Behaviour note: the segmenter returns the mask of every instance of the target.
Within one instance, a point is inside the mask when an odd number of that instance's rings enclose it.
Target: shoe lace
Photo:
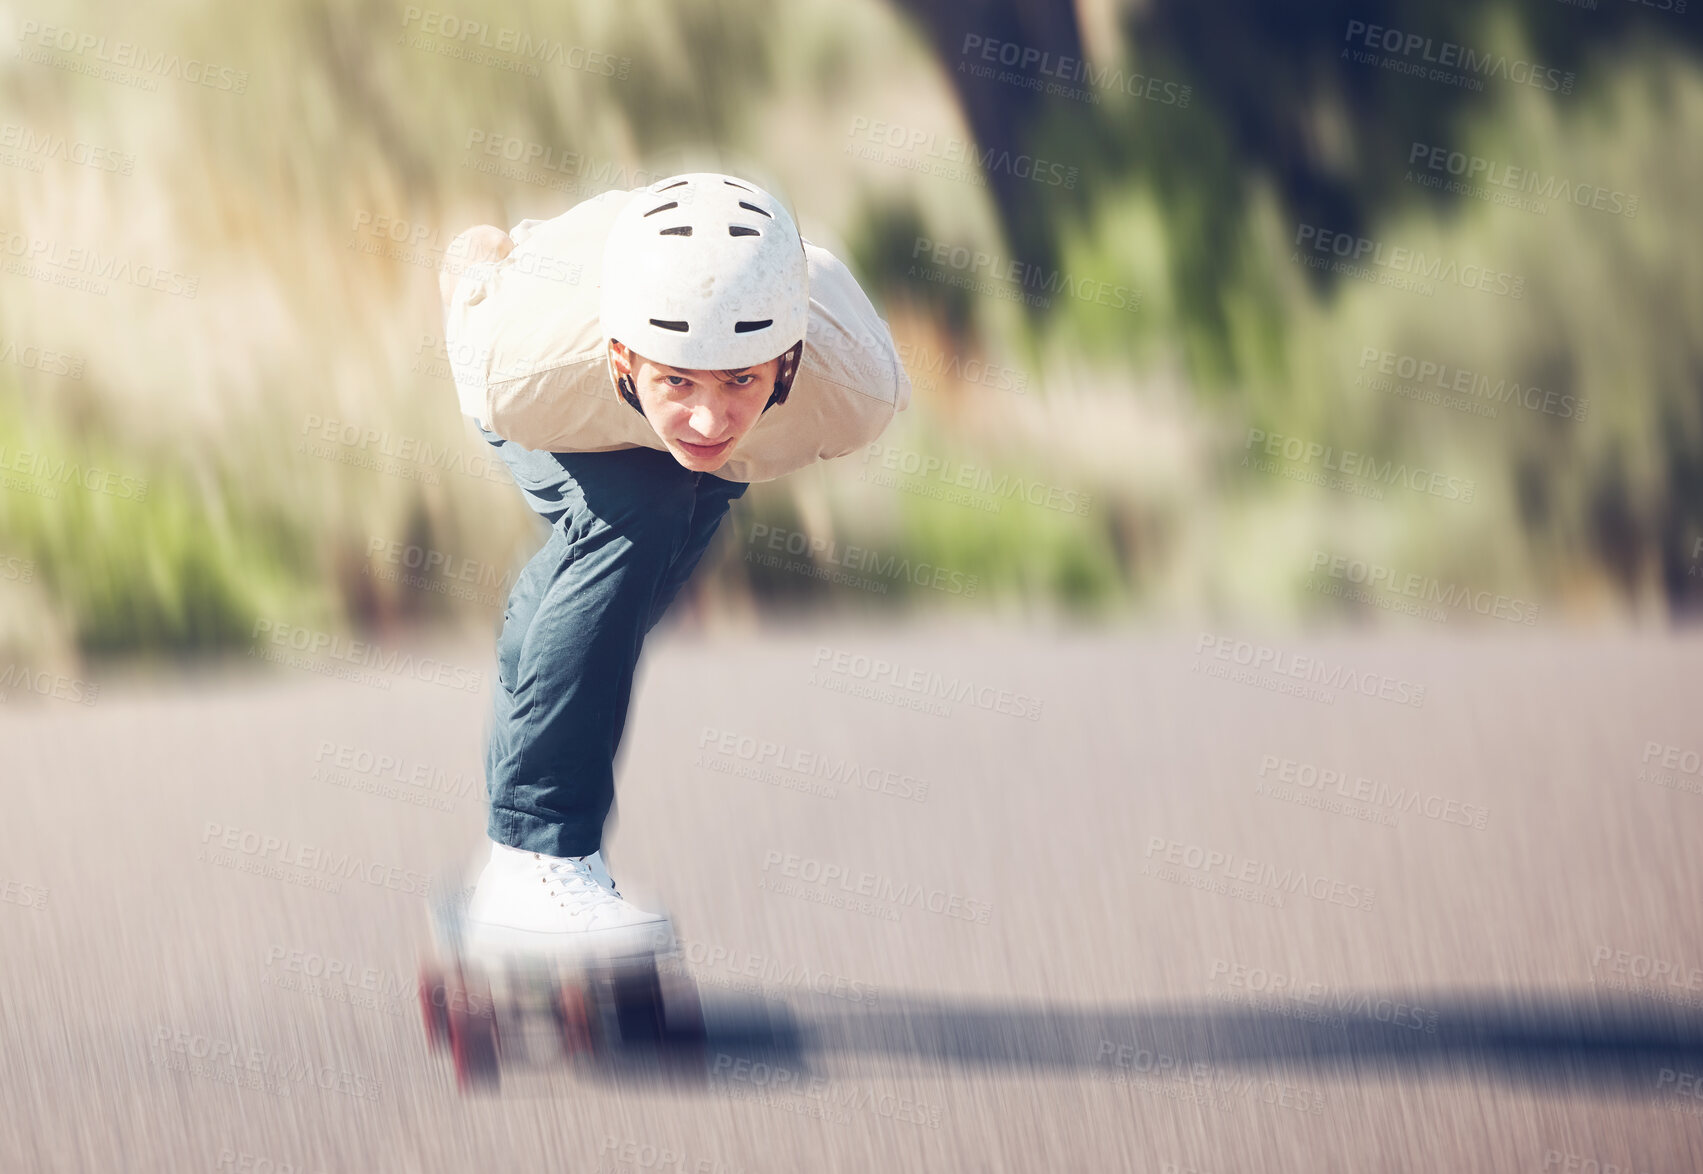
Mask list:
[[[618,903],[618,898],[599,883],[583,860],[574,858],[544,862],[542,881],[546,883],[554,882],[557,894],[563,896],[571,896],[598,904]]]

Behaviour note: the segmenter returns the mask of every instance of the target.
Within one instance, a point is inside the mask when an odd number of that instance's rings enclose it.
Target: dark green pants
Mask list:
[[[642,448],[596,453],[550,453],[525,450],[486,431],[486,439],[498,447],[530,505],[551,524],[549,537],[520,574],[510,594],[498,645],[493,717],[486,757],[490,838],[513,847],[562,857],[596,852],[613,800],[614,766],[642,642],[691,575],[733,500],[744,494],[747,484],[687,470],[666,452]]]

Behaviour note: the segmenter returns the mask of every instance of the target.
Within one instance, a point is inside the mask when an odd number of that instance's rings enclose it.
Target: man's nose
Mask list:
[[[692,428],[701,435],[708,437],[714,437],[722,430],[723,416],[708,403],[700,402],[692,407],[689,418]]]

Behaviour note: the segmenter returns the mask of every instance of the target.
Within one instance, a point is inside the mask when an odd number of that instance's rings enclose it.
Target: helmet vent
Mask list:
[[[695,172],[659,179],[609,207],[614,213],[602,251],[598,303],[600,329],[639,353],[679,370],[745,371],[785,351],[792,367],[782,366],[784,385],[795,373],[815,311],[810,295],[810,255],[789,206],[756,182],[714,172]]]

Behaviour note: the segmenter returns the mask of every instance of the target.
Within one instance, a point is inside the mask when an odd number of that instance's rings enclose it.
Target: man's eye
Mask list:
[[[747,374],[736,377],[732,382],[741,387],[748,386],[755,382],[757,377],[751,374]]]
[[[678,387],[684,385],[687,381],[685,378],[677,375],[667,375],[663,377],[668,381],[670,386]]]

